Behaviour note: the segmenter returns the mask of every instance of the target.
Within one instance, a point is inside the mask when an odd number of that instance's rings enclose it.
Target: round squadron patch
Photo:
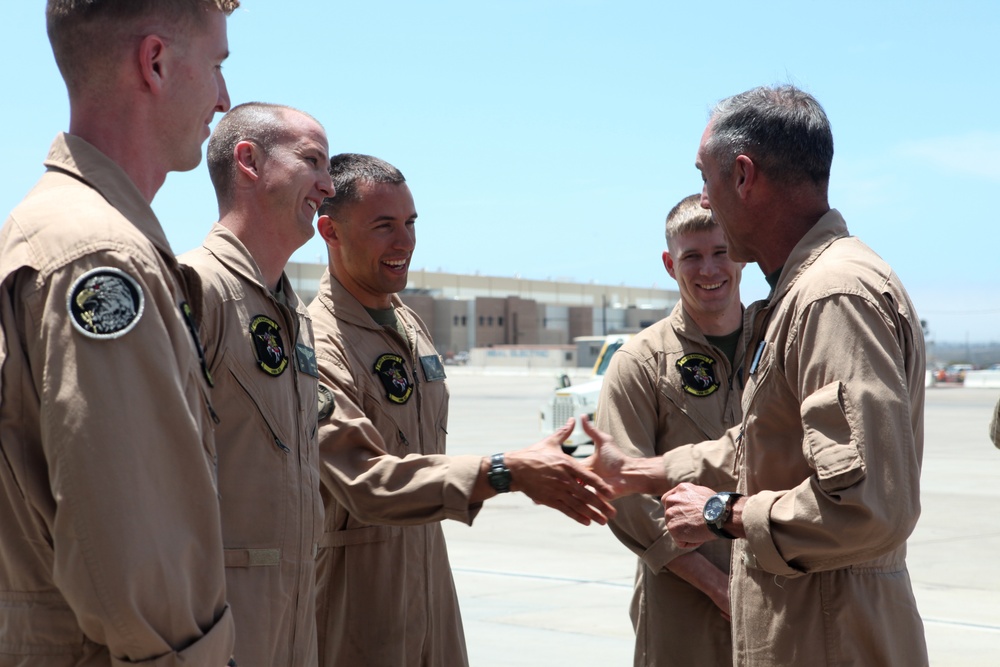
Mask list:
[[[408,401],[413,391],[413,387],[407,376],[404,361],[399,355],[389,353],[379,356],[374,365],[374,372],[378,375],[386,390],[388,400],[398,404],[403,404]]]
[[[700,354],[689,354],[678,360],[676,364],[680,372],[682,386],[686,392],[692,395],[702,397],[710,395],[717,391],[720,385],[715,373],[716,360],[708,356]]]
[[[249,329],[259,367],[266,373],[272,376],[280,376],[288,365],[288,358],[280,334],[280,327],[275,321],[264,315],[257,315],[251,319]]]
[[[113,339],[125,335],[138,323],[144,308],[144,295],[138,282],[123,270],[111,267],[100,267],[86,272],[73,283],[67,296],[67,306],[74,328],[87,337],[98,339]]]

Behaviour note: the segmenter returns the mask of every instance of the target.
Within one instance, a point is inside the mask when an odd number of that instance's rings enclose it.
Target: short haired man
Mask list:
[[[749,362],[741,423],[720,440],[670,452],[654,462],[638,459],[612,461],[616,450],[601,443],[602,468],[621,488],[657,492],[684,481],[663,496],[669,532],[681,546],[696,546],[716,538],[735,539],[731,587],[736,665],[927,665],[925,637],[905,564],[906,542],[919,516],[919,481],[922,456],[925,358],[922,328],[911,301],[892,268],[849,232],[843,219],[826,201],[834,141],[827,116],[815,98],[792,86],[754,89],[722,101],[713,111],[695,162],[704,177],[703,201],[724,230],[733,260],[757,262],[773,288],[767,300],[753,304],[746,314]],[[729,473],[703,454],[723,444],[735,449],[739,494],[713,494]]]
[[[301,111],[273,104],[249,103],[235,107],[220,120],[208,144],[208,165],[219,203],[219,218],[202,246],[178,258],[200,274],[204,293],[201,327],[208,367],[215,382],[211,395],[219,419],[215,431],[228,597],[236,624],[235,658],[241,667],[288,665],[308,667],[317,663],[315,617],[315,550],[323,528],[316,443],[318,374],[313,349],[312,326],[304,303],[296,295],[283,271],[292,253],[312,237],[315,212],[325,197],[332,195],[327,137],[321,123]]]
[[[226,599],[208,388],[192,317],[200,298],[177,263],[150,203],[168,173],[196,167],[212,116],[230,105],[220,66],[228,54],[226,19],[239,0],[176,0],[172,3],[128,0],[49,0],[46,10],[49,39],[70,96],[70,130],[54,139],[41,180],[10,215],[0,234],[0,474],[0,649],[9,664],[96,666],[154,662],[158,665],[224,665],[232,654],[233,623]]]
[[[317,225],[328,246],[330,263],[311,308],[325,409],[321,408],[319,441],[326,515],[324,536],[318,558],[319,584],[317,607],[321,666],[364,665],[371,667],[452,667],[468,664],[463,628],[440,520],[451,519],[471,524],[485,499],[504,491],[521,490],[537,502],[555,507],[581,522],[604,521],[614,509],[584,483],[606,493],[607,487],[598,477],[559,450],[559,443],[569,435],[569,426],[534,447],[489,457],[444,455],[449,397],[443,367],[425,325],[396,295],[406,287],[408,268],[415,245],[416,209],[403,175],[394,167],[374,157],[346,153],[330,160],[336,195],[324,202]]]
[[[629,340],[612,358],[602,389],[596,423],[630,456],[654,457],[692,442],[721,436],[741,418],[739,374],[743,360],[740,284],[742,265],[729,258],[724,234],[695,194],[681,200],[666,217],[666,249],[662,255],[665,269],[677,281],[681,299],[670,315]],[[614,535],[639,556],[631,615],[636,634],[635,667],[678,665],[732,666],[731,635],[728,584],[730,545],[727,541],[709,541],[695,550],[679,548],[667,532],[662,506],[657,496],[635,495],[615,500],[617,515],[609,522]]]

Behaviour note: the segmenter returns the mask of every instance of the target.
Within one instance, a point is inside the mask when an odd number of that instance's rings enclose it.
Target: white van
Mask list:
[[[588,444],[592,441],[583,430],[579,418],[584,415],[593,420],[605,373],[613,355],[631,336],[630,334],[617,334],[607,336],[595,363],[592,375],[587,381],[576,385],[564,386],[556,390],[552,398],[541,407],[541,432],[545,435],[549,435],[565,424],[571,416],[576,422],[573,432],[563,443],[562,450],[568,454],[572,454],[580,444]],[[563,375],[563,382],[568,382],[568,377]]]

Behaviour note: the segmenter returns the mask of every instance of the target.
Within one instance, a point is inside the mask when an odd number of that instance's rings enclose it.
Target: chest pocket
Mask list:
[[[234,382],[238,392],[229,391],[224,394],[230,396],[239,395],[243,400],[235,400],[230,404],[218,407],[221,419],[225,420],[242,419],[252,419],[248,410],[254,414],[254,418],[279,451],[286,453],[290,451],[292,433],[287,433],[281,422],[274,413],[275,407],[287,405],[285,398],[288,391],[295,391],[288,379],[283,380],[286,374],[274,377],[252,369],[246,369],[245,364],[235,363],[229,357],[232,353],[231,349],[226,352],[227,358],[223,365],[223,373],[228,373],[229,377],[216,379],[221,383]],[[293,372],[287,371],[287,377],[294,377]]]

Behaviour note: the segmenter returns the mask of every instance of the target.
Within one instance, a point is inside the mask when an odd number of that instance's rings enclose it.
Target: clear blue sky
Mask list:
[[[229,22],[231,57],[224,69],[234,103],[257,100],[294,105],[317,116],[329,130],[331,150],[372,153],[398,165],[410,182],[420,216],[413,268],[673,288],[660,263],[663,217],[678,199],[701,188],[693,158],[712,103],[758,84],[792,82],[816,95],[832,120],[836,147],[830,202],[844,214],[852,231],[894,265],[937,341],[1000,341],[1000,112],[1000,3],[994,0],[937,2],[687,2],[611,0],[532,0],[328,2],[317,0],[246,0]],[[69,123],[65,91],[48,49],[41,1],[10,0],[0,10],[2,60],[0,210],[9,211],[37,179],[48,144]],[[205,165],[189,173],[171,175],[153,203],[177,253],[198,245],[218,213]],[[744,272],[744,301],[767,294],[757,267]],[[294,257],[300,261],[325,261],[325,248],[316,237]],[[72,224],[72,202],[67,202],[67,224]]]

